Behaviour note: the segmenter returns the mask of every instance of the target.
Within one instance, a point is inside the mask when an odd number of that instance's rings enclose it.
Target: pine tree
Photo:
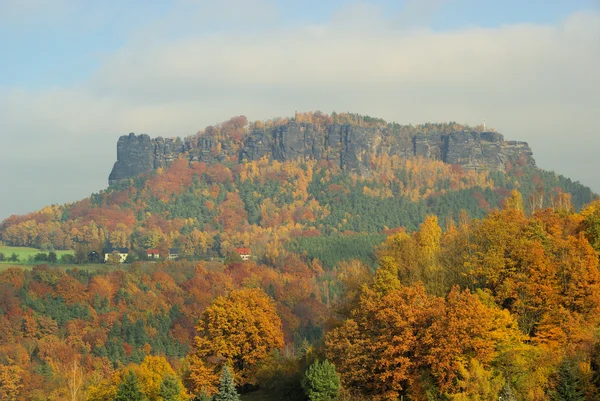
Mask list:
[[[192,400],[193,401],[212,401],[212,398],[203,391],[202,391],[196,395]]]
[[[233,377],[230,369],[228,365],[225,365],[222,370],[218,393],[215,396],[213,400],[216,401],[239,401],[240,399],[239,395],[236,390]]]
[[[572,363],[566,362],[561,365],[558,372],[558,378],[556,387],[551,396],[552,401],[585,401],[586,399],[585,395],[581,387],[582,387],[578,376],[577,367]]]
[[[160,385],[160,389],[158,394],[162,399],[164,401],[180,401],[181,399],[182,387],[180,383],[177,378],[170,374],[166,374]]]
[[[119,386],[115,400],[116,401],[144,401],[147,399],[142,392],[137,375],[131,370],[125,375],[123,382]]]
[[[318,360],[306,369],[305,376],[302,381],[302,386],[306,394],[310,401],[325,401],[336,400],[338,397],[341,385],[339,376],[336,371],[334,365],[327,360],[323,361],[321,364]]]

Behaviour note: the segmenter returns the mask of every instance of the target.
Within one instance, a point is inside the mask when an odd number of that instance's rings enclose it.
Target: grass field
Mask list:
[[[0,263],[13,265],[18,264],[29,264],[29,257],[33,257],[39,253],[48,253],[47,251],[43,251],[38,249],[26,247],[20,247],[0,246],[0,253],[4,253],[5,259],[7,259],[14,253],[19,256],[19,262],[11,262],[5,261]],[[73,251],[55,251],[58,259],[65,254],[69,254],[73,255]],[[35,262],[35,264],[39,264],[41,262]]]
[[[52,268],[62,269],[64,270],[75,269],[84,270],[92,272],[107,272],[113,270],[125,269],[130,265],[124,265],[114,266],[102,264],[48,264]],[[37,262],[34,264],[22,264],[7,262],[3,262],[5,263],[0,263],[0,272],[13,267],[26,270],[30,270],[37,265],[43,264],[47,264],[43,262]]]

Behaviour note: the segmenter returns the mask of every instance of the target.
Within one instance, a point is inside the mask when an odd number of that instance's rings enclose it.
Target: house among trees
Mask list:
[[[243,261],[247,261],[250,259],[251,255],[251,250],[248,248],[236,248],[235,250],[240,256]]]
[[[88,254],[87,259],[88,263],[99,263],[101,262],[101,258],[97,251],[92,251]]]
[[[103,259],[105,263],[109,261],[111,255],[118,255],[119,259],[119,263],[124,263],[129,253],[129,249],[127,248],[104,248],[102,252],[103,254]]]
[[[160,251],[157,249],[148,249],[147,251],[147,255],[148,259],[159,259],[160,257]]]
[[[178,254],[178,248],[170,248],[169,250],[169,254],[168,259],[172,260],[177,259],[179,255]]]

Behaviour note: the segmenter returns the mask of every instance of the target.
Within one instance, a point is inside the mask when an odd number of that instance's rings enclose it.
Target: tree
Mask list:
[[[222,370],[218,392],[213,399],[215,401],[239,401],[240,399],[239,395],[236,390],[233,376],[230,369],[228,365],[225,365]]]
[[[160,393],[163,389],[163,385],[167,379],[166,385],[171,389],[178,387],[181,393],[182,386],[180,381],[176,376],[174,371],[166,359],[162,356],[149,356],[151,355],[145,357],[141,364],[135,369],[139,382],[142,393],[151,401],[160,400]],[[173,400],[179,401],[180,398],[173,398]]]
[[[47,259],[49,263],[55,264],[57,261],[57,254],[54,252],[52,251],[48,253],[48,255]]]
[[[212,401],[212,397],[207,394],[203,391],[199,392],[191,401]]]
[[[2,262],[6,260],[5,254],[1,252],[0,253],[0,262]]]
[[[211,372],[219,368],[224,361],[229,361],[240,385],[254,383],[256,370],[259,362],[268,356],[270,352],[283,346],[283,337],[282,324],[275,307],[273,300],[260,289],[243,289],[234,291],[227,297],[219,297],[203,313],[197,326],[198,335],[195,339],[196,347],[195,358],[190,359],[191,376],[196,384],[195,391],[203,389],[211,380]]]
[[[309,366],[302,381],[302,387],[310,401],[328,401],[337,399],[341,386],[339,377],[335,369],[335,366],[327,360],[323,361],[322,363],[317,360],[316,362]]]
[[[556,387],[551,393],[551,400],[556,401],[583,401],[587,399],[583,390],[578,376],[577,367],[573,362],[564,362],[559,368]]]
[[[224,262],[224,264],[228,266],[235,263],[242,263],[243,261],[241,257],[236,251],[233,251],[229,253]]]
[[[20,256],[13,252],[9,258],[8,260],[11,262],[19,262]]]
[[[20,367],[13,365],[12,366],[0,365],[0,400],[12,401],[16,401],[22,387],[21,378],[22,370]]]
[[[133,371],[129,370],[126,374],[123,380],[119,386],[116,394],[115,401],[146,401],[147,399],[142,392],[137,375]]]
[[[160,389],[158,395],[163,401],[183,401],[186,399],[182,396],[183,388],[180,381],[173,375],[167,373],[164,377],[160,385]]]
[[[79,397],[78,396],[83,384],[83,373],[76,360],[74,360],[67,380],[68,384],[69,393],[72,401],[77,401]]]

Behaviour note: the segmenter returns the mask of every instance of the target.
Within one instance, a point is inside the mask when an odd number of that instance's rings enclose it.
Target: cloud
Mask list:
[[[75,86],[41,91],[7,90],[0,92],[0,119],[8,136],[4,147],[20,149],[6,154],[1,164],[14,166],[13,183],[27,181],[32,188],[52,181],[55,189],[39,195],[24,188],[9,199],[0,200],[0,217],[17,212],[22,213],[49,203],[78,199],[103,188],[115,157],[117,136],[133,131],[165,136],[188,135],[203,127],[242,113],[255,120],[293,114],[294,110],[354,111],[404,123],[451,120],[476,124],[485,119],[508,138],[529,141],[541,166],[561,172],[600,190],[600,179],[596,177],[592,149],[598,149],[600,139],[596,134],[595,115],[600,106],[597,90],[600,86],[600,13],[575,13],[557,25],[518,24],[492,28],[475,27],[437,33],[428,29],[397,27],[397,15],[386,16],[382,9],[360,2],[337,12],[324,24],[285,25],[277,22],[278,10],[272,3],[260,2],[244,8],[235,7],[246,2],[229,2],[225,5],[236,10],[229,15],[237,27],[223,30],[208,27],[212,14],[219,21],[228,19],[227,9],[213,3],[181,1],[169,15],[138,30],[120,50],[106,56],[92,78]],[[243,23],[245,14],[248,20],[261,17],[261,23]],[[414,1],[409,12],[422,13]],[[182,20],[194,28],[177,29]],[[53,169],[39,168],[46,163]]]

